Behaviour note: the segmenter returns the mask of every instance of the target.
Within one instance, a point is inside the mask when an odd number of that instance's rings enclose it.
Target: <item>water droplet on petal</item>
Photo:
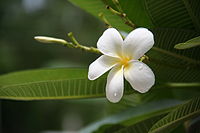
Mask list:
[[[114,94],[115,98],[117,95],[116,91]]]
[[[143,65],[142,64],[139,66],[139,70],[142,70],[143,69]]]

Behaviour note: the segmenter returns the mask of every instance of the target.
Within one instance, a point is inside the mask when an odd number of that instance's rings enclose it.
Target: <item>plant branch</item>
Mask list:
[[[111,28],[112,27],[108,20],[107,20],[105,16],[102,12],[98,14],[99,18],[104,22],[107,28]]]
[[[71,41],[72,42],[69,42],[63,39],[53,38],[54,37],[38,36],[34,37],[34,39],[40,42],[45,43],[53,43],[60,44],[66,47],[73,48],[77,48],[82,50],[85,51],[98,54],[102,54],[101,53],[98,49],[94,47],[90,47],[82,45],[77,41],[72,32],[71,32],[67,34]],[[144,55],[138,60],[142,61],[150,59],[149,58],[148,56]]]
[[[66,47],[73,48],[77,48],[85,51],[94,53],[99,54],[101,53],[98,49],[93,47],[89,47],[79,44],[79,42],[74,38],[76,37],[74,37],[72,32],[71,32],[69,33],[68,34],[68,35],[72,42],[69,42],[63,39],[53,38],[54,37],[39,36],[34,37],[34,39],[40,42],[45,43],[53,43],[60,44]]]
[[[114,10],[113,8],[108,5],[106,6],[106,10],[107,9],[114,14],[115,14],[121,17],[125,24],[133,28],[134,30],[136,27],[136,26],[127,16],[124,12],[123,9],[122,9],[120,4],[118,0],[112,0],[113,4],[115,5],[118,10],[119,11]]]

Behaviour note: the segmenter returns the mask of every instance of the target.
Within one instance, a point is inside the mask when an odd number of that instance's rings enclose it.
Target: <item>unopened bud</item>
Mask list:
[[[35,36],[34,39],[40,42],[45,43],[58,43],[65,44],[68,42],[66,41],[65,40],[56,38],[43,36]]]

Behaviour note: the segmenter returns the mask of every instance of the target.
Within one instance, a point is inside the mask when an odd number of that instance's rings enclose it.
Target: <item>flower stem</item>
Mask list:
[[[78,48],[85,51],[96,53],[100,54],[101,52],[96,48],[92,47],[88,47],[80,44],[75,38],[72,32],[70,32],[69,34],[68,32],[68,37],[71,39],[72,43],[72,45],[73,43],[75,47],[73,48]]]
[[[77,41],[73,35],[73,33],[71,32],[69,33],[68,34],[68,35],[72,42],[69,42],[63,39],[53,38],[54,37],[39,36],[34,37],[34,39],[40,42],[45,43],[53,43],[60,44],[66,47],[73,48],[77,48],[82,50],[85,51],[94,53],[99,54],[101,53],[98,49],[93,47],[89,47],[82,45]]]
[[[113,3],[118,10],[118,11],[115,10],[111,7],[107,5],[106,8],[111,12],[114,14],[115,14],[121,17],[125,24],[133,28],[134,30],[136,27],[136,26],[127,16],[124,12],[118,0],[112,0]]]
[[[67,34],[71,41],[72,42],[69,42],[63,39],[53,38],[54,37],[38,36],[34,37],[34,39],[40,42],[45,43],[53,43],[60,44],[66,47],[73,48],[77,48],[82,50],[85,51],[98,54],[102,54],[101,53],[98,49],[94,47],[90,47],[82,45],[77,41],[72,32],[71,32]],[[143,61],[147,59],[148,61],[149,57],[145,55],[143,56],[139,59],[139,61]]]

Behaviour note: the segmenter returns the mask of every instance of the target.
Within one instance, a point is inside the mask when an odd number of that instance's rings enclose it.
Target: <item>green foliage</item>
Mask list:
[[[69,1],[85,10],[89,13],[98,18],[101,13],[110,24],[110,25],[121,31],[128,32],[133,29],[128,25],[127,20],[131,20],[138,27],[147,27],[154,33],[155,41],[154,47],[146,54],[151,58],[144,63],[146,63],[151,66],[156,76],[156,84],[154,89],[163,89],[162,93],[150,92],[152,96],[159,97],[151,101],[149,99],[142,102],[132,101],[137,100],[145,95],[141,95],[130,97],[116,105],[121,109],[117,109],[116,113],[86,127],[82,132],[109,133],[113,132],[120,133],[126,132],[135,133],[160,133],[173,131],[178,126],[187,120],[191,119],[200,114],[200,97],[196,98],[176,107],[174,107],[182,102],[178,101],[177,94],[184,99],[191,99],[193,94],[200,95],[194,89],[199,88],[200,76],[200,55],[199,57],[200,47],[185,49],[199,45],[200,25],[200,15],[199,0],[195,0],[191,1],[187,0],[119,0],[118,4],[112,2],[116,0],[69,0]],[[106,76],[94,81],[89,81],[87,77],[87,69],[65,69],[57,69],[37,70],[12,73],[0,76],[0,98],[4,99],[25,100],[59,99],[86,98],[105,96]],[[173,83],[177,83],[185,89],[191,90],[187,97],[175,89],[180,87],[177,86]],[[112,7],[117,12],[123,13],[123,15],[116,14],[107,9],[106,6]],[[174,89],[170,93],[170,97],[161,98],[156,95],[167,96],[170,88]],[[126,83],[125,88],[127,93],[131,87]],[[133,104],[126,104],[126,102],[133,102]],[[115,109],[114,105],[108,107]],[[174,49],[175,44],[175,48],[184,49],[182,50]],[[125,102],[125,106],[121,103]]]
[[[163,133],[165,131],[173,130],[173,128],[177,126],[177,124],[181,123],[189,119],[194,118],[194,117],[199,115],[200,113],[200,97],[196,98],[195,98],[184,104],[172,111],[166,116],[160,120],[155,124],[153,126],[150,130],[149,133]]]
[[[198,8],[193,9],[189,8],[195,4],[195,2],[198,4],[198,1],[192,1],[191,3],[181,1],[181,0],[176,1],[170,0],[171,1],[144,0],[140,1],[136,0],[121,0],[119,1],[122,6],[122,8],[129,18],[134,22],[140,27],[150,27],[153,32],[155,36],[155,47],[150,51],[146,54],[150,57],[150,62],[147,62],[152,68],[156,75],[158,80],[162,82],[198,82],[200,78],[200,73],[198,68],[200,67],[200,58],[199,54],[200,48],[193,49],[189,50],[184,50],[182,51],[174,49],[174,45],[178,43],[186,41],[198,35],[199,34],[199,30],[198,24],[200,19],[195,19],[194,14],[198,12]],[[92,12],[92,15],[98,17],[98,11],[92,7],[97,7],[102,0],[97,0],[94,2],[90,2],[90,0],[85,0],[84,2],[81,0],[69,0],[73,3],[79,6],[89,12]],[[113,26],[120,30],[128,31],[121,27],[121,21],[115,21],[115,24],[111,26]],[[117,15],[113,14],[105,15],[110,23],[113,19],[117,17]],[[115,5],[111,4],[111,0],[104,0],[105,5],[110,5],[115,9]],[[107,9],[103,6],[102,11]],[[119,20],[121,18],[118,15]]]
[[[0,78],[0,98],[6,99],[25,100],[30,100],[51,99],[82,98],[95,97],[99,97],[104,95],[105,78],[102,78],[95,81],[89,81],[87,78],[87,70],[85,69],[46,69],[42,70],[33,70],[13,73],[11,74],[2,75]]]
[[[139,27],[143,27],[152,28],[153,26],[153,24],[150,18],[150,16],[148,16],[148,12],[146,11],[146,7],[142,5],[144,5],[145,4],[143,0],[122,0],[120,1],[123,11],[124,9],[124,11],[133,22]]]
[[[127,128],[122,128],[122,129],[114,133],[147,133],[149,130],[153,125],[155,123],[165,115],[165,114],[156,116],[153,117],[148,119],[137,123],[131,126],[125,127]]]
[[[150,58],[150,62],[146,61],[152,68],[156,74],[157,82],[163,83],[168,82],[199,82],[200,77],[200,73],[199,69],[200,65],[200,55],[199,57],[200,48],[191,49],[183,50],[182,51],[174,49],[174,45],[179,43],[184,42],[197,36],[200,34],[200,20],[199,9],[197,5],[199,5],[198,0],[191,1],[185,0],[176,0],[178,1],[171,0],[167,1],[163,0],[159,1],[155,0],[140,0],[142,1],[134,0],[119,0],[123,11],[127,14],[128,18],[134,22],[138,27],[146,27],[150,28],[153,32],[155,36],[155,47],[149,52],[147,54]],[[69,0],[89,12],[93,12],[94,17],[99,15],[91,8],[86,8],[90,5],[86,2],[81,2],[81,0]],[[104,4],[110,6],[114,9],[118,9],[115,4],[113,4],[111,0],[103,0]],[[170,120],[177,120],[179,121],[172,126],[177,127],[180,122],[178,118],[179,116],[174,116],[172,115]],[[125,30],[119,26],[118,22],[116,21],[115,25],[110,24],[116,28],[127,32],[130,30]],[[117,15],[113,14],[107,17],[108,21],[112,21]],[[185,115],[192,113],[188,112],[182,108],[177,109],[180,114],[181,111],[186,111]],[[164,119],[165,119],[175,112],[170,112]],[[96,7],[95,3],[91,3],[90,7]],[[181,122],[185,121],[187,119],[181,119]],[[129,131],[127,128],[127,132],[132,132],[133,130]],[[193,106],[198,105],[196,102]],[[188,120],[191,117],[187,117]],[[108,128],[111,128],[110,124]],[[97,0],[100,2],[102,0]],[[132,125],[134,127],[138,126]],[[166,89],[170,87],[168,86]],[[153,130],[154,128],[150,129]]]
[[[157,101],[140,105],[136,107],[130,107],[120,112],[109,116],[86,127],[82,130],[81,129],[81,133],[90,132],[91,132],[98,128],[99,129],[95,132],[99,131],[99,132],[103,130],[104,131],[110,131],[114,128],[116,132],[116,125],[120,125],[120,127],[128,127],[138,123],[156,116],[165,114],[171,110],[177,105],[180,104],[180,101],[174,100],[160,100],[162,101]]]
[[[123,22],[118,16],[114,15],[106,9],[106,6],[103,1],[99,0],[83,0],[85,1],[81,0],[69,0],[69,1],[85,10],[89,13],[97,17],[98,17],[99,13],[103,13],[105,16],[114,27],[119,27],[119,29],[121,29],[125,31],[129,31],[132,29],[123,23]]]
[[[186,49],[198,46],[200,45],[200,36],[196,37],[187,41],[183,43],[176,44],[174,47],[174,48],[179,49]]]

